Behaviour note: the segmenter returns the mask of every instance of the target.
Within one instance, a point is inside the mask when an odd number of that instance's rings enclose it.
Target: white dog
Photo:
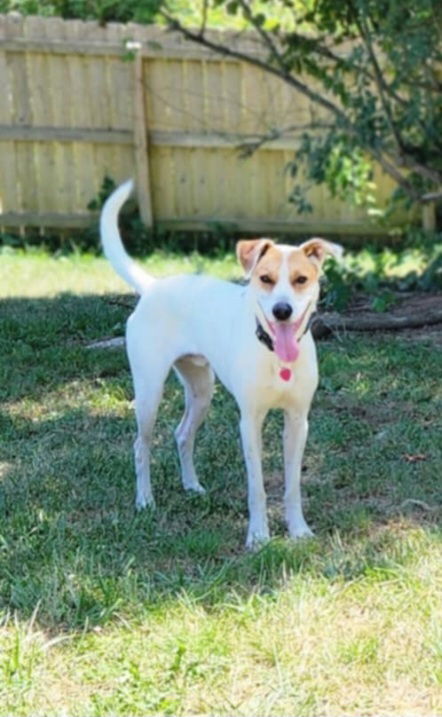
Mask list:
[[[187,490],[205,492],[195,473],[193,454],[195,435],[207,412],[213,392],[215,373],[235,398],[241,411],[240,429],[248,481],[249,526],[246,544],[250,548],[268,539],[269,535],[261,460],[261,432],[263,421],[270,408],[283,408],[285,415],[284,442],[285,487],[285,513],[290,537],[295,538],[313,535],[303,516],[300,486],[302,458],[308,430],[308,412],[318,381],[316,352],[308,323],[318,300],[321,268],[326,255],[340,256],[343,248],[315,237],[297,247],[276,244],[268,238],[238,241],[237,255],[250,281],[246,286],[197,275],[184,275],[157,280],[147,274],[125,252],[118,229],[118,212],[133,190],[133,183],[129,181],[117,188],[107,201],[102,211],[100,227],[104,252],[117,273],[142,296],[127,325],[127,350],[133,377],[138,434],[135,444],[136,481],[136,506],[142,508],[154,504],[151,486],[149,462],[151,436],[165,381],[171,368],[175,370],[185,389],[185,413],[175,433],[181,466],[183,487]]]

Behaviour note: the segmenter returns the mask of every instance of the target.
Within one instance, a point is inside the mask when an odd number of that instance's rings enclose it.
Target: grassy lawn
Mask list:
[[[298,715],[442,715],[442,557],[440,524],[442,449],[440,437],[442,409],[441,353],[428,342],[401,335],[367,337],[352,335],[318,343],[321,383],[313,406],[304,473],[305,513],[318,538],[293,544],[286,539],[282,515],[280,415],[271,413],[265,427],[265,466],[274,541],[255,555],[243,551],[247,519],[244,469],[240,448],[235,404],[220,385],[197,444],[197,466],[208,495],[189,498],[180,487],[172,433],[184,406],[177,380],[170,376],[155,433],[153,480],[158,506],[156,512],[134,513],[132,387],[123,350],[86,350],[88,341],[122,333],[130,299],[120,295],[127,290],[103,259],[77,256],[54,259],[44,255],[5,253],[1,256],[0,359],[0,715]],[[201,268],[222,276],[237,276],[234,260],[179,259],[159,254],[150,260],[158,274]]]

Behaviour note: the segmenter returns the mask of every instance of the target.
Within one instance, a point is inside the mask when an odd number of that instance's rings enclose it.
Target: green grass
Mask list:
[[[131,299],[119,296],[126,289],[102,259],[77,256],[54,259],[41,254],[5,252],[1,257],[0,387],[0,715],[201,715],[433,715],[442,713],[441,502],[441,352],[429,342],[398,335],[367,337],[351,335],[318,344],[321,384],[314,403],[304,469],[305,512],[318,538],[293,544],[286,539],[281,507],[282,486],[279,413],[271,413],[265,427],[265,461],[273,541],[256,555],[243,552],[247,518],[244,470],[240,449],[235,404],[218,385],[211,412],[199,435],[196,459],[207,496],[191,497],[181,491],[172,433],[183,409],[180,387],[172,376],[168,382],[155,434],[153,481],[158,504],[156,512],[134,513],[132,387],[123,350],[86,350],[86,342],[122,332]],[[162,255],[150,259],[158,274],[201,268],[221,276],[237,276],[233,261],[186,260]]]

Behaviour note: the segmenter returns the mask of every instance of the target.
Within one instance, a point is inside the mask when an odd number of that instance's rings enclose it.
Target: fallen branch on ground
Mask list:
[[[343,316],[336,313],[326,313],[316,316],[312,326],[313,338],[320,339],[337,332],[348,331],[366,332],[371,331],[394,331],[412,328],[418,328],[442,323],[442,308],[430,310],[425,313],[420,313],[412,315],[400,315],[384,314],[353,316]],[[117,348],[124,346],[125,341],[124,337],[114,337],[116,338],[98,340],[86,345],[86,349]]]
[[[116,338],[98,340],[88,344],[86,346],[87,349],[97,349],[117,348],[125,346],[125,337],[114,337]]]
[[[327,313],[319,315],[315,320],[312,327],[312,333],[315,338],[322,338],[338,331],[356,331],[360,332],[369,331],[395,331],[399,330],[423,327],[442,323],[442,308],[440,309],[433,309],[422,313],[398,315],[388,314],[377,314],[353,316],[343,316],[336,313]]]

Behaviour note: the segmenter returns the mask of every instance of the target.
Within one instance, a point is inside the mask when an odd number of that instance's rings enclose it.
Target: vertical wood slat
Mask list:
[[[70,211],[77,207],[77,192],[78,180],[74,158],[75,149],[73,145],[69,143],[54,142],[40,146],[42,162],[42,184],[46,183],[46,188],[42,187],[42,196],[43,208],[48,212],[53,205],[55,200],[61,211]],[[46,60],[47,66],[46,81],[48,85],[45,100],[47,104],[46,110],[47,126],[55,127],[60,126],[76,126],[75,103],[66,99],[74,96],[71,78],[69,61],[49,55]],[[46,27],[43,38],[70,40],[70,26],[57,18],[53,18],[50,23],[45,23]],[[60,104],[70,105],[60,108]]]
[[[422,206],[422,228],[427,231],[435,231],[437,223],[436,218],[436,202],[428,202]]]
[[[23,210],[23,192],[22,184],[20,180],[21,156],[19,142],[7,143],[6,149],[11,153],[9,164],[10,172],[7,166],[5,176],[6,180],[7,188],[4,194],[5,198],[14,201],[19,210]],[[19,120],[18,116],[19,112],[17,108],[18,101],[17,94],[17,75],[15,71],[16,59],[13,53],[8,53],[7,58],[7,67],[10,85],[4,89],[10,93],[11,121],[18,124]],[[7,15],[4,19],[4,36],[8,39],[13,39],[22,35],[23,24],[21,19],[14,16]]]
[[[17,182],[16,163],[16,151],[15,142],[11,141],[5,141],[0,146],[0,211],[4,211],[11,206],[17,205],[19,200],[19,190]],[[9,124],[13,121],[14,111],[13,83],[9,65],[9,57],[7,52],[3,50],[0,53],[0,73],[2,88],[0,95],[0,122]],[[9,29],[6,16],[2,16],[0,20],[0,37],[3,39],[9,39]]]
[[[141,218],[146,227],[150,228],[153,224],[153,219],[151,193],[149,161],[149,149],[147,136],[148,126],[144,86],[145,79],[142,54],[137,50],[134,61],[134,145],[136,180],[138,200]]]

